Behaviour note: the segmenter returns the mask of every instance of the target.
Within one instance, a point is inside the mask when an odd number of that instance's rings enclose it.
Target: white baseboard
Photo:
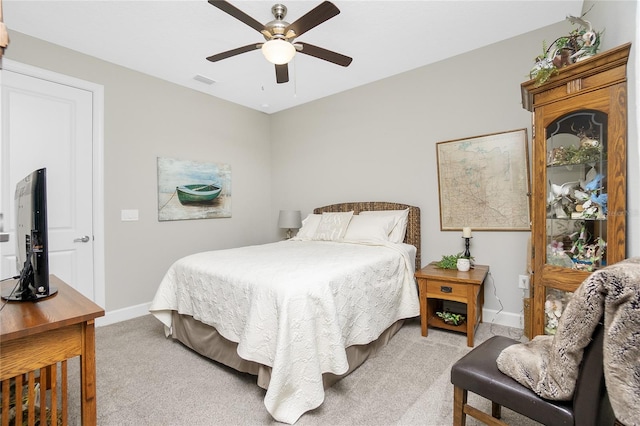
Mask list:
[[[106,312],[104,317],[96,318],[96,326],[100,327],[135,318],[149,314],[149,309],[151,302],[107,312]]]
[[[492,323],[499,325],[517,328],[522,329],[524,328],[524,319],[523,315],[519,314],[483,308],[483,323]]]

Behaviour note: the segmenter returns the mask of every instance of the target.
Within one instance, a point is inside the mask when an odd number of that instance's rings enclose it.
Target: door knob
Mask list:
[[[80,238],[76,238],[72,241],[76,242],[80,242],[85,243],[89,241],[90,239],[90,237],[85,235],[86,236],[84,236]]]

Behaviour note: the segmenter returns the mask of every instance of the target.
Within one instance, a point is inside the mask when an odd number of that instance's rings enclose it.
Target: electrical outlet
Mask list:
[[[528,275],[519,275],[518,278],[518,287],[521,289],[529,289],[529,281],[530,279]]]

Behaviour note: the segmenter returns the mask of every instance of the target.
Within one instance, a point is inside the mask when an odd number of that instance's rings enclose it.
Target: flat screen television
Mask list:
[[[57,289],[49,286],[48,242],[46,168],[42,168],[31,173],[17,183],[15,193],[16,257],[16,264],[19,277],[16,286],[6,294],[2,294],[2,299],[14,301],[36,301],[50,296],[56,293]]]

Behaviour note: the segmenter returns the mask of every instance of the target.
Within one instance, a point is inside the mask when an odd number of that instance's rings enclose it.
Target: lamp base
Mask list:
[[[465,250],[463,256],[465,258],[471,259],[470,248],[470,239],[473,237],[463,237],[465,240]]]

